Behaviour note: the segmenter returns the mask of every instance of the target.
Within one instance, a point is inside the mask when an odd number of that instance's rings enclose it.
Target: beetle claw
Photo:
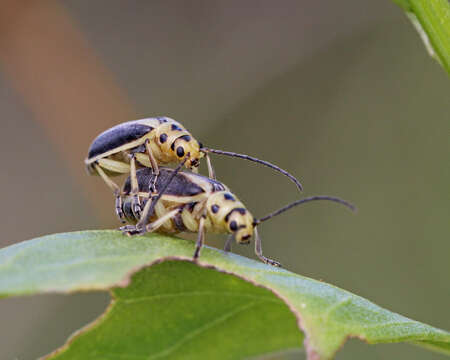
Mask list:
[[[120,232],[121,230],[123,234],[128,236],[139,235],[143,234],[143,231],[134,225],[127,225],[119,228]]]

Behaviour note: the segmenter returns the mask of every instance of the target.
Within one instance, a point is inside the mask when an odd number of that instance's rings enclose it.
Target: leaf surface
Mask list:
[[[214,358],[219,359],[246,358],[269,353],[297,352],[301,345],[302,335],[297,325],[304,331],[306,349],[309,359],[331,359],[348,337],[357,337],[369,343],[396,342],[405,341],[450,354],[450,334],[386,310],[360,297],[328,284],[314,280],[237,255],[206,247],[203,251],[198,265],[191,262],[194,246],[190,241],[159,235],[128,238],[116,231],[87,231],[46,236],[14,245],[0,250],[0,296],[30,295],[51,292],[67,292],[93,290],[111,290],[113,297],[111,305],[102,317],[75,336],[52,358],[65,359],[77,358],[92,359]]]

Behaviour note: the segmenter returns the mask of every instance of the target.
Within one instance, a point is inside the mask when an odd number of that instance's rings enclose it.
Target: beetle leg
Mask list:
[[[124,226],[119,229],[125,234],[128,235],[133,235],[142,234],[146,232],[152,232],[156,230],[160,227],[167,221],[172,218],[179,212],[183,209],[178,208],[167,213],[163,216],[152,223],[148,224],[145,228],[146,229],[142,229],[137,226],[131,225]]]
[[[199,225],[198,236],[196,244],[196,246],[193,258],[195,262],[198,258],[199,258],[201,249],[202,248],[204,244],[205,232],[204,226],[205,220],[205,216],[203,216],[200,218]]]
[[[125,223],[124,216],[122,208],[122,198],[121,191],[118,185],[108,177],[101,167],[97,164],[93,164],[96,170],[104,181],[112,190],[115,196],[115,210],[117,215],[119,219],[122,223]]]
[[[144,229],[144,227],[148,224],[145,224],[145,219],[146,219],[151,207],[152,202],[154,201],[154,195],[153,197],[150,193],[150,196],[147,201],[141,213],[141,215],[140,219],[136,225],[137,228]]]
[[[135,215],[136,219],[140,219],[142,214],[141,213],[142,210],[138,195],[139,191],[139,187],[136,172],[136,160],[134,154],[130,156],[130,170],[131,188],[130,195],[132,195],[132,203],[131,205],[133,214]]]
[[[208,174],[209,178],[216,180],[216,177],[214,169],[213,169],[210,157],[208,153],[207,152],[205,156],[206,160],[208,169]]]
[[[231,234],[230,234],[227,239],[224,246],[224,251],[226,252],[230,252],[232,249],[232,243],[234,239],[234,236]]]
[[[116,214],[121,222],[123,223],[127,222],[124,219],[124,215],[122,207],[122,197],[119,192],[118,194],[115,194],[115,210]]]
[[[102,168],[115,173],[124,174],[129,173],[130,169],[130,165],[127,163],[123,161],[119,161],[106,158],[103,158],[96,161],[96,163]]]
[[[152,182],[149,187],[149,191],[152,193],[156,192],[156,186],[155,186],[159,172],[160,174],[158,164],[154,156],[150,146],[150,141],[148,138],[145,142],[145,145],[154,175],[155,175]]]
[[[157,220],[152,223],[148,224],[145,229],[147,233],[148,232],[152,232],[156,230],[160,227],[168,220],[172,218],[183,209],[179,208],[178,208],[176,209],[171,211],[167,213],[163,216]]]
[[[270,265],[278,267],[281,267],[281,263],[263,256],[262,251],[261,238],[260,238],[256,227],[254,228],[255,242],[255,252],[259,259],[263,262]]]

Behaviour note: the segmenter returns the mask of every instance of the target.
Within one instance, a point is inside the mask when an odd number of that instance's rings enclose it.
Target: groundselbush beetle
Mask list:
[[[255,253],[262,262],[275,266],[282,266],[279,262],[265,257],[262,253],[261,239],[256,228],[259,224],[298,205],[313,201],[324,200],[336,202],[354,210],[354,206],[345,200],[329,196],[315,196],[295,201],[264,217],[256,219],[240,200],[229,190],[227,186],[216,180],[192,172],[179,172],[180,166],[176,169],[162,168],[155,182],[155,174],[148,168],[137,170],[138,195],[145,205],[142,215],[138,216],[132,209],[133,200],[131,176],[127,179],[122,190],[124,197],[122,208],[126,218],[132,225],[124,226],[120,228],[126,235],[135,235],[150,232],[159,232],[173,234],[184,232],[197,232],[197,238],[194,259],[198,258],[205,239],[205,233],[211,233],[230,234],[225,244],[225,250],[230,252],[233,239],[239,244],[248,244],[253,236],[255,240]],[[148,192],[148,184],[154,182],[157,196]]]
[[[147,191],[154,192],[155,183],[159,175],[159,165],[178,164],[183,161],[186,168],[194,172],[198,171],[201,158],[206,157],[209,178],[215,179],[215,173],[208,153],[212,153],[244,159],[262,164],[271,168],[290,178],[295,183],[299,190],[302,190],[302,185],[293,175],[275,165],[248,155],[202,147],[201,143],[197,140],[178,122],[168,117],[162,116],[142,119],[125,122],[115,126],[101,133],[92,143],[89,149],[85,164],[89,173],[100,175],[105,182],[114,192],[116,199],[116,211],[119,218],[123,218],[121,207],[122,200],[119,186],[110,177],[128,173],[131,177],[132,188],[131,193],[133,200],[133,211],[138,214],[143,210],[137,195],[137,188],[136,169],[142,167],[151,168],[155,175]]]

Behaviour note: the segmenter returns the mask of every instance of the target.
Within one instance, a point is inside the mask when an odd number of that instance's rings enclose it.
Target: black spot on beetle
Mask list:
[[[178,157],[183,157],[185,153],[184,150],[184,148],[180,146],[181,147],[177,147],[177,151],[176,152]]]
[[[171,126],[171,130],[174,131],[182,131],[182,127],[181,129],[178,125],[175,124],[172,124]]]
[[[211,210],[213,213],[217,213],[219,210],[221,208],[217,205],[215,204],[211,206]]]
[[[229,193],[225,193],[224,196],[225,200],[227,200],[236,201],[234,197],[230,194]]]
[[[186,141],[187,142],[191,141],[191,137],[188,135],[184,135],[176,139],[182,139]]]
[[[232,213],[236,211],[240,213],[241,215],[245,215],[246,211],[244,208],[235,208],[231,210],[225,217],[225,221],[228,222],[228,220]]]
[[[164,133],[160,135],[160,139],[159,137],[161,143],[165,143],[167,141],[168,135]]]
[[[171,146],[171,150],[174,151],[175,149],[175,142],[176,141],[172,142]]]
[[[168,122],[168,120],[164,117],[159,117],[157,118],[160,124]]]
[[[198,143],[199,148],[203,148],[203,144],[202,143],[197,141]]]
[[[250,239],[251,235],[246,235],[242,237],[242,240],[246,240]]]
[[[235,222],[234,220],[230,222],[229,227],[230,225],[230,230],[232,231],[236,231],[238,228],[238,224],[237,226],[236,220]]]

